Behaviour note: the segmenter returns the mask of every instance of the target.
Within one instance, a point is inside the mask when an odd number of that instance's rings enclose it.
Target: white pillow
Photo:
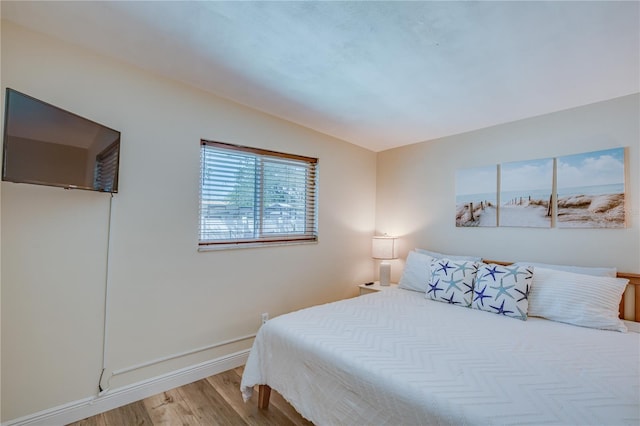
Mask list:
[[[477,262],[482,262],[482,257],[469,256],[455,255],[450,255],[431,251],[423,249],[417,248],[416,247],[415,251],[424,254],[428,255],[434,258],[439,259],[446,258],[452,260],[467,260]]]
[[[523,320],[527,319],[530,292],[532,287],[533,267],[522,265],[515,265],[505,266],[494,264],[483,264],[479,266],[474,287],[472,308]]]
[[[623,293],[628,283],[627,279],[607,277],[598,277],[590,275],[540,268],[535,268],[532,286],[529,297],[529,315],[541,317],[556,321],[592,328],[621,331],[626,332],[627,328],[619,317],[619,305]]]
[[[446,258],[440,259],[433,259],[431,263],[431,276],[425,296],[429,299],[470,308],[473,294],[473,286],[478,268],[478,263],[467,260],[454,260]]]
[[[399,283],[399,288],[422,292],[426,292],[431,273],[430,265],[433,257],[412,250],[408,255],[401,279]]]
[[[597,276],[605,276],[615,278],[617,277],[617,269],[614,267],[585,267],[565,265],[557,265],[540,263],[530,262],[517,262],[516,265],[528,265],[532,266],[536,268],[542,268],[561,271],[570,272],[581,274]]]

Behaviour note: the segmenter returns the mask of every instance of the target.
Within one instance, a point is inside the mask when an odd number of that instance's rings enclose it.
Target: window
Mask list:
[[[223,143],[201,140],[200,221],[199,244],[201,248],[210,248],[249,245],[284,244],[294,242],[317,241],[316,195],[317,159]]]

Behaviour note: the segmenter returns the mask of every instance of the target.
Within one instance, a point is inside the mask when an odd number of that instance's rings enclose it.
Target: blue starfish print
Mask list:
[[[486,278],[490,275],[489,274],[481,275],[478,273],[477,277],[476,275],[475,285],[476,287],[486,281],[490,281]]]
[[[464,282],[463,281],[463,285],[469,289],[463,293],[465,294],[472,293],[474,287],[472,283],[471,285]]]
[[[515,291],[521,294],[523,297],[517,300],[517,302],[519,302],[523,300],[528,300],[529,292],[530,294],[529,284],[527,284],[524,292],[516,288]]]
[[[484,303],[483,302],[484,298],[490,298],[490,296],[484,294],[485,291],[487,287],[485,284],[485,286],[481,291],[477,291],[475,294],[474,302],[480,299],[480,305],[484,307]]]
[[[443,291],[443,289],[438,287],[437,287],[440,281],[438,280],[433,284],[429,284],[430,289],[428,290],[427,294],[433,292],[433,297],[436,298],[437,298],[437,291]]]
[[[518,309],[519,315],[514,317],[520,319],[524,321],[527,320],[527,314],[521,310],[517,305],[516,307],[517,311]]]
[[[500,285],[498,286],[491,286],[490,288],[498,291],[497,295],[495,296],[495,300],[497,301],[501,295],[505,295],[510,297],[510,298],[514,299],[514,297],[507,291],[510,289],[516,286],[515,285],[507,286],[506,287],[503,285],[503,281],[501,278]]]
[[[461,291],[461,289],[456,285],[462,281],[462,279],[458,280],[454,280],[453,277],[453,273],[451,279],[447,281],[443,279],[443,283],[448,284],[449,284],[449,286],[446,291],[448,292],[450,291],[452,287],[454,287],[458,290]]]
[[[456,272],[460,271],[463,273],[463,277],[466,276],[466,270],[472,270],[476,268],[474,267],[467,267],[468,263],[471,263],[469,262],[463,262],[458,264],[457,263],[457,267],[454,272]]]
[[[496,265],[495,264],[492,268],[486,267],[487,274],[485,274],[485,277],[489,275],[493,278],[494,281],[496,281],[496,277],[495,274],[502,274],[506,272],[502,271],[499,271],[497,270],[498,266]]]
[[[441,268],[437,270],[440,271],[444,271],[445,275],[448,275],[448,269],[454,269],[454,267],[453,266],[449,266],[449,262],[447,261],[444,263],[440,263]]]
[[[498,307],[490,305],[490,307],[497,310],[497,314],[505,315],[505,316],[509,313],[513,313],[513,311],[509,311],[504,309],[504,305],[505,301],[504,299],[500,307]]]
[[[452,293],[449,299],[443,297],[442,300],[446,301],[450,304],[458,304],[461,303],[453,300],[454,296],[454,294]]]
[[[517,282],[518,280],[518,275],[523,274],[521,275],[526,275],[531,272],[527,270],[526,271],[521,271],[519,266],[514,266],[516,267],[510,268],[505,266],[504,269],[508,270],[507,271],[506,275],[503,277],[505,278],[509,276],[513,276],[515,281]]]

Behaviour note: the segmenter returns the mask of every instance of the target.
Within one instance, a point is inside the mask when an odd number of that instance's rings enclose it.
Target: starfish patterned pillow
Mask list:
[[[529,294],[533,278],[533,267],[526,265],[515,265],[505,266],[494,264],[481,264],[477,272],[473,295],[472,308],[486,311],[526,321],[529,302]]]
[[[431,260],[431,274],[426,292],[426,298],[459,306],[470,307],[473,294],[473,286],[479,263],[468,260],[454,260],[447,258]]]

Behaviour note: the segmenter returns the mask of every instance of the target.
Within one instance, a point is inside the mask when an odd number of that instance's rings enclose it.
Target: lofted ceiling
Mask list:
[[[423,141],[640,92],[640,3],[607,1],[493,2],[392,2],[304,2],[132,1],[115,2],[1,1],[2,18],[207,91],[223,97],[375,151]]]

